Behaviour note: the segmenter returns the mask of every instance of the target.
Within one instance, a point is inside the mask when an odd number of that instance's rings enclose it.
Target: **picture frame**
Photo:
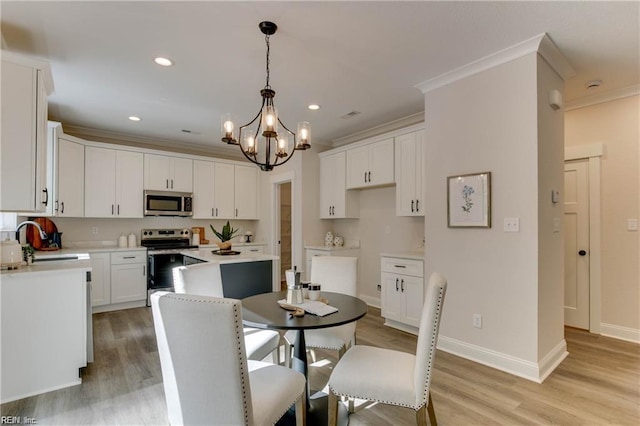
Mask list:
[[[482,172],[469,174],[451,176],[447,177],[447,215],[449,228],[491,228],[491,172]]]

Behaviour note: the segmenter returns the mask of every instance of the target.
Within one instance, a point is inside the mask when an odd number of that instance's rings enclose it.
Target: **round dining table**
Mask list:
[[[335,307],[339,311],[323,316],[318,316],[308,313],[301,317],[292,316],[290,311],[281,308],[277,302],[286,298],[287,291],[280,291],[255,295],[242,299],[242,305],[243,325],[262,329],[297,330],[293,353],[291,368],[304,374],[307,381],[307,425],[326,425],[328,417],[327,395],[322,392],[317,392],[311,395],[308,377],[308,369],[304,331],[337,326],[356,321],[364,316],[367,312],[367,306],[365,302],[356,297],[339,293],[327,292],[322,292],[322,298],[326,299],[329,305]],[[338,425],[348,425],[348,413],[343,404],[339,404],[338,417]]]

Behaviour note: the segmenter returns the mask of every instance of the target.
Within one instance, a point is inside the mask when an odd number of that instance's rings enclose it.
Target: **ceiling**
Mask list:
[[[546,31],[577,73],[565,85],[566,101],[640,84],[639,2],[432,2],[428,1],[352,2],[136,2],[18,2],[2,0],[0,8],[2,48],[45,59],[51,63],[55,91],[50,97],[49,118],[71,127],[137,138],[152,144],[227,149],[220,139],[220,115],[229,111],[245,123],[257,114],[260,104],[259,90],[265,85],[265,42],[257,24],[264,20],[274,21],[280,29],[271,38],[271,86],[277,93],[275,101],[282,122],[295,131],[297,121],[311,121],[313,142],[331,145],[332,141],[424,111],[424,95],[413,86],[537,35]],[[157,55],[173,59],[174,65],[165,69],[152,62]],[[603,81],[599,88],[587,90],[586,82],[597,78]],[[312,102],[322,106],[319,111],[310,111],[305,107]],[[131,114],[143,118],[139,123],[127,120]],[[340,118],[353,111],[361,113],[349,119]]]

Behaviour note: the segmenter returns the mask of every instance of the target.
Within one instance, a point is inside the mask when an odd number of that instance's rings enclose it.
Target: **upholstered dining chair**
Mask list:
[[[447,284],[446,278],[437,273],[433,273],[429,280],[422,312],[417,343],[417,351],[415,355],[393,350],[361,345],[356,345],[349,349],[336,365],[329,379],[329,425],[336,425],[338,396],[359,398],[413,409],[416,413],[416,421],[418,425],[427,425],[426,413],[432,426],[437,424],[430,392],[431,375],[436,349],[440,321]]]
[[[173,271],[174,288],[176,293],[193,294],[214,297],[224,297],[220,264],[216,262],[207,262],[187,266],[175,267]],[[280,335],[277,331],[271,330],[263,330],[255,328],[246,327],[244,329],[245,346],[248,359],[258,361],[262,360],[271,353],[275,364],[280,364],[280,359],[279,349],[280,345]]]
[[[353,296],[357,296],[357,258],[353,257],[325,256],[317,256],[312,258],[310,282],[321,284],[321,294],[325,291],[345,294]],[[325,349],[338,351],[338,357],[342,356],[349,347],[355,343],[356,322],[352,322],[341,326],[305,331],[305,340],[307,349]],[[295,341],[296,331],[288,331],[285,335],[285,365],[290,365],[291,353]],[[315,353],[312,357],[315,362]]]
[[[157,292],[151,295],[151,302],[169,421],[173,425],[274,425],[291,406],[295,404],[296,426],[306,425],[306,381],[304,375],[288,368],[263,362],[247,360],[242,332],[242,308],[239,300],[166,292]]]

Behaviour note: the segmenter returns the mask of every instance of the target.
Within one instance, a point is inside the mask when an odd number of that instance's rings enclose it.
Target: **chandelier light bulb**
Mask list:
[[[234,127],[233,122],[232,122],[228,120],[224,122],[224,126],[225,132],[230,133],[232,133]]]

